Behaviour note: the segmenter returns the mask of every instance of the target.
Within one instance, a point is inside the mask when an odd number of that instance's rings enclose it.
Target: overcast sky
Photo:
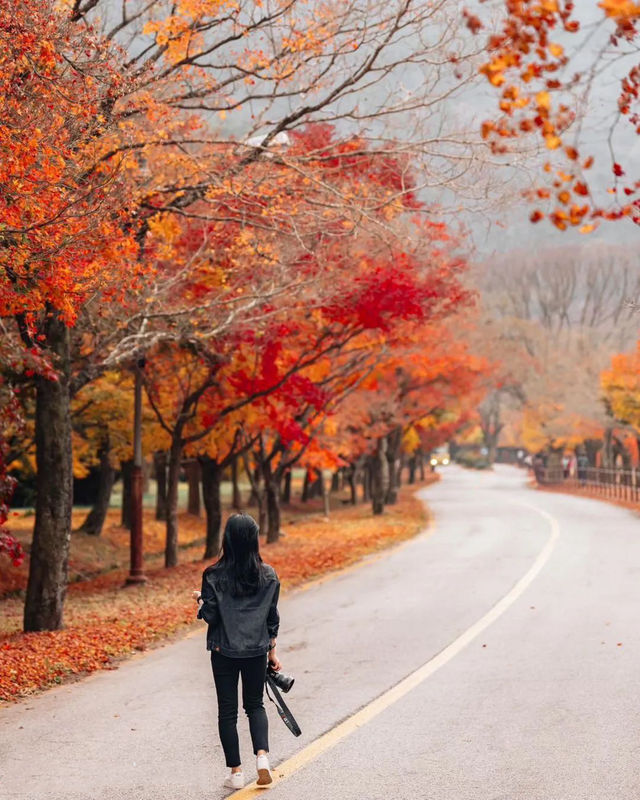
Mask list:
[[[495,170],[495,178],[505,187],[502,205],[482,213],[481,206],[461,201],[459,206],[475,205],[473,213],[462,210],[454,214],[471,232],[479,259],[497,252],[573,243],[585,244],[585,237],[573,231],[558,232],[546,221],[533,226],[528,220],[532,207],[519,199],[519,187],[543,177],[541,166],[549,152],[542,152],[530,159],[517,184],[513,182],[513,172]],[[611,160],[607,140],[621,75],[629,69],[629,59],[612,63],[595,81],[589,104],[587,123],[584,128],[582,152],[594,155],[597,161],[590,177],[603,193],[611,181]],[[579,54],[567,69],[569,74],[587,68],[593,63],[595,55],[609,36],[602,24],[602,12],[597,7],[597,0],[580,0],[578,15],[584,31],[577,36],[560,33],[552,37],[570,52],[579,49]],[[443,104],[441,116],[463,128],[478,131],[481,121],[496,113],[498,94],[479,78],[472,88],[455,95]],[[402,76],[395,75],[392,85],[382,84],[366,97],[366,103],[383,103],[390,92],[419,92],[425,79],[424,65],[419,68],[408,67]],[[640,139],[624,121],[614,139],[618,151],[628,173],[637,178],[640,151]],[[640,232],[633,223],[622,221],[615,223],[604,223],[589,239],[616,242],[635,242]],[[228,115],[224,123],[224,134],[241,140],[247,133],[252,109],[247,108]],[[465,7],[472,8],[479,0],[451,0],[447,9],[455,21]],[[109,16],[120,14],[121,0],[109,0]],[[435,201],[442,200],[449,209],[458,206],[450,197],[429,194]],[[485,15],[491,6],[501,8],[501,0],[491,0],[488,4],[479,5],[478,10]],[[412,128],[409,124],[395,127],[402,135]],[[433,30],[423,32],[426,39],[435,34]],[[410,42],[404,42],[402,46],[410,51]],[[473,45],[479,44],[479,36]]]

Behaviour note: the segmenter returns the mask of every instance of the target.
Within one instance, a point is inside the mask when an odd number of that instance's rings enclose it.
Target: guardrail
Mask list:
[[[598,496],[632,502],[640,502],[640,468],[629,469],[592,467],[580,468],[573,474],[567,474],[564,469],[559,466],[550,468],[542,467],[533,468],[536,480],[540,485],[560,486],[572,489],[583,489]]]

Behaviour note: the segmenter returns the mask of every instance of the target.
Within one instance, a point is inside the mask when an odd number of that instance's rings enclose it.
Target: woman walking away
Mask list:
[[[232,770],[224,784],[225,788],[240,789],[245,783],[241,762],[237,729],[238,699],[238,680],[241,675],[243,706],[248,718],[254,753],[257,758],[258,786],[268,786],[272,781],[268,757],[268,722],[263,703],[263,693],[267,662],[276,670],[280,669],[275,647],[279,626],[278,601],[280,584],[274,569],[263,562],[259,552],[259,529],[254,519],[246,514],[235,514],[227,521],[223,538],[222,554],[218,562],[204,570],[201,593],[197,593],[199,606],[198,617],[208,622],[207,649],[211,651],[211,661],[218,703],[218,728],[227,766]]]

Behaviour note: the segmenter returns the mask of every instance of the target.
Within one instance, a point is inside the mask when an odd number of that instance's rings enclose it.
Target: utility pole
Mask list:
[[[130,541],[130,573],[126,580],[126,585],[131,585],[143,583],[147,580],[143,570],[143,508],[142,503],[143,495],[142,444],[142,371],[145,365],[145,359],[141,357],[135,363],[134,417],[134,454],[131,478],[131,518]]]

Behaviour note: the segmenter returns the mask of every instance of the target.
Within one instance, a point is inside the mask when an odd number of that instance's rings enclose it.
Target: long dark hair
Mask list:
[[[247,596],[256,594],[263,580],[263,570],[262,559],[259,552],[259,529],[257,523],[250,515],[243,513],[238,513],[228,517],[223,536],[222,553],[217,566],[221,571],[220,586],[223,591],[229,591],[232,596]]]

